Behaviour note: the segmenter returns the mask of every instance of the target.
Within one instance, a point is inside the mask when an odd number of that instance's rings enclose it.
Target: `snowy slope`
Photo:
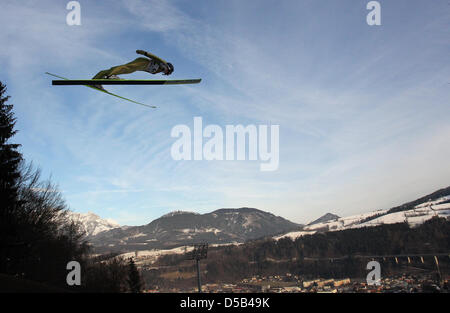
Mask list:
[[[406,222],[413,227],[419,225],[435,216],[450,218],[450,195],[448,196],[444,196],[432,201],[427,201],[416,205],[413,209],[397,212],[390,213],[389,210],[379,210],[354,216],[339,218],[335,220],[328,221],[305,226],[302,231],[295,232],[291,232],[281,236],[273,237],[277,240],[284,237],[289,237],[293,239],[301,236],[313,234],[317,232],[330,231],[338,231],[348,229],[366,227],[377,226],[385,224],[390,224]]]

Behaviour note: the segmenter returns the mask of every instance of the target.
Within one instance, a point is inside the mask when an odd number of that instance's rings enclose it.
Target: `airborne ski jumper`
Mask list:
[[[131,62],[122,65],[111,67],[110,69],[101,71],[94,76],[93,79],[121,79],[117,76],[123,74],[128,74],[132,73],[136,71],[143,71],[147,72],[151,74],[163,73],[165,75],[170,75],[175,70],[172,64],[146,51],[142,50],[136,50],[136,53],[146,56],[137,58]],[[104,90],[103,86],[99,85],[95,85],[95,87]]]
[[[153,108],[157,108],[155,106],[142,103],[121,96],[110,92],[104,89],[102,84],[111,85],[164,85],[197,84],[201,82],[201,78],[193,79],[130,79],[122,79],[116,75],[129,74],[138,71],[144,71],[153,74],[162,73],[165,75],[171,75],[174,70],[174,68],[172,64],[148,52],[141,50],[137,50],[136,53],[146,56],[137,58],[133,61],[122,65],[111,67],[110,69],[101,71],[94,76],[93,79],[84,80],[70,79],[47,72],[45,73],[49,75],[60,79],[58,80],[52,80],[52,85],[82,85],[122,99],[131,102]]]

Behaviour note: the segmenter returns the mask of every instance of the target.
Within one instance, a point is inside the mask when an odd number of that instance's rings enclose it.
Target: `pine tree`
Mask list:
[[[20,164],[22,160],[22,154],[17,150],[20,145],[8,143],[9,139],[15,135],[17,131],[14,129],[16,120],[12,111],[14,105],[10,104],[6,104],[10,96],[4,96],[7,87],[0,82],[0,197],[2,203],[2,207],[9,207],[10,210],[17,199],[18,181],[20,177]]]
[[[139,293],[142,291],[143,287],[143,283],[140,275],[134,262],[133,258],[129,258],[129,262],[128,267],[129,267],[128,272],[128,277],[129,275],[128,281],[129,287],[131,292],[135,293]]]
[[[19,182],[21,175],[20,168],[22,160],[22,156],[18,149],[20,145],[9,143],[9,141],[16,133],[15,126],[16,120],[12,111],[14,105],[6,103],[10,97],[5,95],[6,91],[6,86],[0,82],[0,204],[0,272],[5,272],[7,269],[7,264],[8,256],[11,250],[18,243],[14,242],[15,234],[17,230],[16,223],[18,204],[18,194]]]

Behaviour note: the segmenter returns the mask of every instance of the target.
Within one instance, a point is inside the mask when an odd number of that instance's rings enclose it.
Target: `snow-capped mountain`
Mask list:
[[[211,244],[237,243],[252,239],[270,236],[300,229],[301,225],[293,223],[281,217],[259,210],[251,208],[240,208],[238,209],[220,209],[210,213],[202,214],[186,212],[172,212],[157,219],[146,225],[123,228],[118,228],[99,233],[90,240],[98,252],[113,251],[138,251],[154,249],[167,249],[179,246],[205,241]]]
[[[121,227],[118,223],[111,219],[102,219],[97,215],[91,212],[85,213],[79,213],[68,211],[68,217],[77,222],[81,223],[83,229],[88,237],[94,236],[102,232]]]
[[[313,234],[317,232],[338,231],[347,229],[367,227],[406,222],[412,227],[419,225],[436,216],[450,219],[450,191],[448,196],[442,196],[432,200],[421,202],[417,200],[402,206],[405,210],[399,212],[398,207],[384,210],[379,210],[371,212],[327,221],[318,223],[310,224],[304,227],[301,231],[291,232],[284,235],[275,237],[277,239],[285,237],[295,238],[306,235]]]

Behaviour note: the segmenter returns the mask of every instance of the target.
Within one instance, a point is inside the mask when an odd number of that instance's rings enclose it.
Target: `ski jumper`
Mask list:
[[[126,64],[116,66],[109,68],[111,69],[101,71],[94,76],[93,79],[104,79],[110,76],[115,75],[128,74],[132,73],[136,71],[144,71],[152,74],[156,74],[165,71],[168,67],[167,62],[152,54],[142,50],[137,50],[136,52],[144,55],[149,58],[140,57]]]

